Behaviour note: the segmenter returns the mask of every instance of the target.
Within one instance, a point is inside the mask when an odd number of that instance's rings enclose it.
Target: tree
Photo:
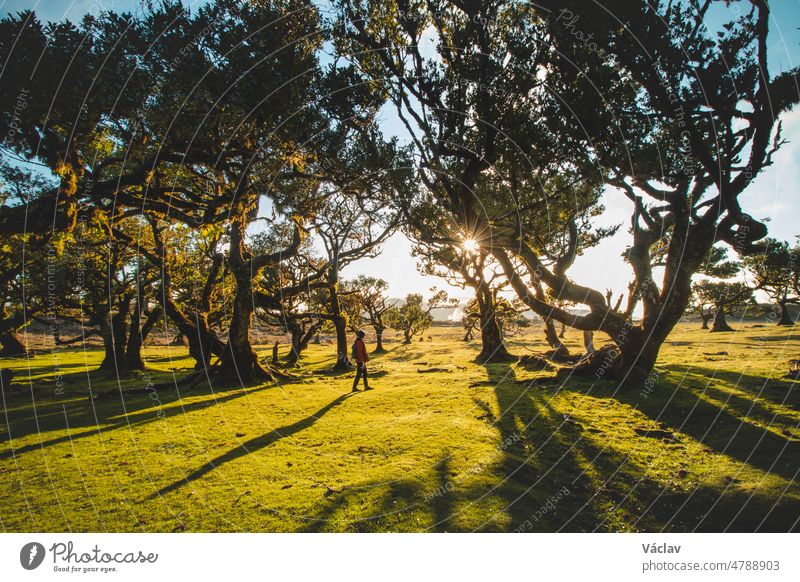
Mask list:
[[[564,118],[556,97],[543,89],[561,73],[550,66],[553,54],[548,50],[550,33],[532,5],[510,2],[465,5],[453,2],[422,2],[396,10],[392,17],[366,2],[343,1],[339,3],[341,31],[352,44],[352,54],[377,82],[383,82],[418,152],[420,178],[430,199],[421,201],[445,213],[445,230],[435,232],[441,240],[473,240],[492,253],[521,299],[547,322],[553,319],[572,324],[571,314],[548,303],[544,288],[537,293],[537,286],[552,287],[554,297],[571,301],[586,299],[577,292],[562,298],[566,290],[553,284],[544,258],[538,255],[541,240],[554,233],[566,232],[568,223],[596,203],[604,177],[596,171],[605,164],[585,157],[594,147],[573,147],[557,118]],[[577,111],[591,111],[592,123],[574,123],[593,132],[590,139],[603,138],[603,121],[613,122],[613,116],[597,117],[597,106],[583,103]],[[562,279],[575,257],[579,240],[571,236],[553,268]],[[572,86],[567,84],[567,95],[583,92],[586,100],[592,85],[573,78]],[[421,50],[423,36],[432,33],[437,39],[435,57]],[[615,101],[623,101],[624,91],[610,92]],[[535,255],[536,265],[525,263]],[[556,332],[551,339],[560,344]],[[525,279],[517,272],[521,265]]]
[[[780,314],[778,325],[794,325],[793,321],[789,314],[788,305],[800,303],[800,294],[798,294],[798,281],[800,277],[800,245],[790,248],[788,242],[767,238],[759,246],[761,250],[757,253],[744,258],[745,267],[755,280],[755,288],[766,292],[779,308]]]
[[[474,310],[466,324],[466,337],[470,336],[473,329],[479,329],[481,340],[481,350],[477,359],[483,362],[501,362],[515,359],[508,351],[504,342],[498,312],[498,294],[506,284],[487,250],[482,248],[475,240],[461,237],[454,233],[449,240],[442,236],[445,231],[440,224],[434,229],[433,223],[438,213],[434,205],[417,203],[414,209],[406,209],[408,227],[407,231],[415,242],[412,252],[418,260],[418,268],[423,274],[440,277],[450,285],[462,288],[470,287],[474,294]]]
[[[797,69],[772,77],[767,64],[769,4],[755,1],[751,13],[710,30],[709,1],[695,0],[679,3],[621,2],[592,3],[548,0],[531,5],[513,2],[482,3],[422,2],[393,16],[359,1],[340,1],[343,31],[365,54],[362,65],[389,83],[402,119],[412,120],[422,166],[436,176],[430,188],[456,224],[489,246],[520,299],[535,313],[583,330],[606,332],[617,345],[608,376],[639,387],[651,372],[663,342],[683,314],[690,299],[692,278],[715,243],[725,242],[743,256],[756,251],[755,243],[767,235],[766,225],[743,211],[738,198],[783,144],[778,117],[798,102]],[[535,221],[506,221],[494,208],[503,191],[480,187],[481,180],[504,179],[512,192],[514,159],[523,154],[532,173],[546,178],[571,167],[580,181],[595,176],[631,200],[631,243],[626,259],[632,268],[643,317],[637,324],[611,308],[601,292],[573,281],[559,265],[548,266],[539,245],[528,235],[539,232]],[[557,189],[537,188],[516,191],[510,213],[551,206]],[[540,280],[556,298],[588,306],[585,316],[560,309],[534,291]],[[436,58],[427,58],[419,48],[431,27],[438,40]],[[652,256],[664,264],[660,285],[654,278]],[[594,39],[588,51],[585,38]]]
[[[704,280],[693,283],[693,290],[698,299],[698,302],[713,305],[714,318],[710,332],[724,332],[733,331],[726,319],[726,313],[731,313],[734,308],[744,306],[753,301],[752,289],[742,282],[734,282]]]
[[[203,373],[196,378],[205,378],[210,372],[212,356],[221,356],[226,346],[215,330],[227,317],[227,303],[233,292],[231,277],[224,274],[224,254],[218,250],[223,237],[219,229],[211,227],[194,231],[180,224],[169,226],[150,216],[149,220],[154,247],[148,251],[145,246],[139,245],[140,252],[158,269],[160,277],[155,299],[166,315],[178,329],[180,336],[186,338],[190,355],[195,361],[195,371]]]
[[[525,324],[525,319],[521,312],[524,309],[519,301],[513,302],[501,297],[495,297],[495,306],[494,313],[498,328],[499,335],[503,340],[510,335],[514,334],[520,326]],[[482,319],[481,314],[481,309],[477,299],[472,299],[466,304],[462,321],[465,332],[464,341],[472,341],[475,330],[480,328]]]
[[[426,302],[421,294],[413,293],[407,295],[403,304],[398,307],[393,307],[385,313],[385,318],[389,326],[403,333],[405,344],[410,344],[414,336],[421,334],[433,324],[434,320],[431,312],[435,309],[447,306],[453,306],[457,304],[457,300],[448,298],[446,291],[433,288],[431,290],[433,294]]]
[[[364,322],[364,315],[362,306],[356,291],[352,287],[349,281],[342,281],[338,292],[342,313],[346,321],[346,327],[349,332],[355,334],[361,329]]]
[[[70,321],[84,327],[77,341],[95,333],[103,339],[104,356],[99,369],[122,378],[132,371],[127,350],[129,338],[131,308],[139,289],[149,289],[157,277],[153,271],[145,266],[135,247],[129,244],[141,227],[140,221],[131,217],[119,223],[113,230],[104,221],[86,222],[79,221],[69,234],[70,250],[54,257],[48,266],[49,276],[41,282],[48,287],[40,289],[44,295],[46,288],[59,288],[59,292],[53,299],[50,309],[52,320],[58,319]],[[57,326],[53,325],[52,330],[56,343],[72,343],[71,340],[62,340]]]
[[[158,303],[150,307],[139,288],[131,316],[131,323],[126,351],[126,358],[129,368],[133,370],[145,370],[146,366],[142,354],[142,348],[150,333],[163,316],[163,309]]]
[[[703,301],[697,293],[693,289],[692,297],[686,309],[687,316],[690,316],[696,312],[700,316],[701,322],[701,329],[709,329],[709,323],[714,315],[714,310],[712,306]]]
[[[717,279],[729,279],[740,273],[742,266],[740,262],[729,259],[727,247],[715,246],[709,250],[703,263],[698,270],[700,274]],[[709,329],[708,324],[718,311],[713,302],[708,298],[718,293],[698,293],[696,287],[693,287],[693,291],[687,307],[687,313],[698,312],[702,322],[701,329]],[[721,328],[728,327],[724,320],[724,313],[719,316],[723,319],[719,324]]]
[[[287,364],[292,365],[296,363],[312,338],[327,322],[322,294],[325,288],[325,276],[328,262],[317,253],[310,236],[302,244],[296,255],[264,269],[254,298],[256,302],[260,319],[268,324],[290,334],[290,348],[286,358]],[[258,253],[274,252],[283,247],[293,234],[290,223],[272,224],[269,229],[253,237],[252,244]]]
[[[226,222],[230,232],[226,266],[236,286],[226,344],[214,374],[229,381],[271,377],[261,365],[250,343],[253,281],[268,264],[290,257],[304,237],[303,217],[308,215],[308,194],[315,191],[316,181],[298,173],[310,153],[302,145],[325,128],[329,118],[308,103],[330,101],[317,56],[325,35],[315,5],[307,0],[282,0],[254,3],[215,0],[192,12],[180,2],[172,1],[147,6],[141,17],[107,12],[84,20],[79,29],[69,22],[43,26],[28,13],[2,20],[2,55],[19,68],[36,71],[35,90],[9,145],[17,156],[44,165],[60,177],[60,184],[23,203],[0,207],[0,228],[13,233],[19,216],[31,210],[43,220],[29,221],[30,230],[74,229],[80,215],[106,214],[109,225],[136,211],[170,224],[178,222],[195,227]],[[298,227],[291,245],[276,255],[252,255],[248,248],[247,227],[257,218],[259,202],[269,203],[285,217],[293,216]],[[4,115],[0,122],[5,130],[14,124],[12,103],[26,86],[24,74],[14,81],[4,70],[2,99]],[[38,67],[39,57],[47,61],[47,67]],[[69,73],[71,79],[63,88],[63,77]]]
[[[566,152],[573,151],[549,133],[545,118],[548,95],[542,90],[548,80],[540,76],[549,70],[546,32],[532,5],[514,2],[468,4],[432,1],[398,5],[389,12],[371,2],[343,0],[337,3],[340,16],[338,24],[343,45],[376,82],[384,85],[417,153],[421,191],[403,202],[407,221],[421,243],[451,248],[466,241],[492,253],[498,224],[506,231],[524,225],[524,232],[536,232],[538,243],[567,230],[566,224],[596,203],[600,187],[596,169],[587,170],[567,159]],[[486,306],[482,357],[509,357],[491,321],[492,307]],[[565,247],[561,267],[566,270],[577,253]],[[422,49],[430,33],[436,38],[435,56]],[[557,349],[565,350],[556,333],[547,335]],[[542,313],[549,329],[553,328],[549,313]],[[542,285],[536,276],[534,285]]]
[[[335,328],[336,338],[337,359],[334,370],[344,370],[350,366],[346,329],[347,325],[347,317],[342,305],[340,271],[347,265],[359,259],[377,256],[381,245],[397,228],[400,216],[389,207],[389,192],[384,190],[378,196],[368,198],[362,194],[347,196],[336,194],[330,194],[324,206],[317,214],[313,221],[314,231],[321,241],[327,256],[327,267],[326,278],[328,297],[327,313]],[[360,309],[351,310],[351,316],[360,320]],[[351,307],[358,305],[351,303]],[[354,183],[351,188],[357,187]]]
[[[396,303],[388,299],[388,283],[382,279],[363,275],[359,276],[349,282],[348,288],[355,292],[354,297],[357,301],[360,311],[363,315],[365,323],[374,329],[376,336],[376,345],[374,353],[379,354],[386,351],[383,345],[383,335],[387,327],[386,317],[388,313]]]
[[[700,269],[707,254],[716,242],[725,242],[743,256],[756,251],[754,243],[767,235],[766,225],[742,211],[738,197],[764,168],[769,166],[782,143],[779,116],[798,102],[795,70],[773,77],[769,73],[767,52],[769,9],[767,2],[754,2],[752,12],[713,31],[707,27],[709,2],[696,1],[662,4],[619,2],[591,5],[577,1],[557,2],[547,1],[538,5],[558,17],[546,21],[558,54],[555,70],[565,72],[576,66],[603,98],[603,103],[622,115],[614,126],[623,138],[588,140],[582,123],[583,138],[572,133],[612,168],[608,181],[622,190],[632,203],[632,244],[628,254],[643,309],[642,321],[635,325],[611,313],[601,295],[554,272],[541,271],[548,285],[590,307],[586,317],[559,312],[556,317],[583,329],[601,329],[612,337],[620,354],[611,374],[631,384],[640,385],[652,369],[663,341],[679,320],[689,301],[692,277]],[[581,106],[564,97],[564,134],[578,121],[569,111],[581,111]],[[652,249],[657,248],[665,269],[660,286],[653,278]],[[634,89],[636,108],[614,103],[612,98],[629,87]],[[521,249],[526,263],[535,270],[541,266],[535,249]],[[511,269],[507,270],[523,296],[526,288]],[[544,311],[548,306],[529,301],[533,311]],[[597,39],[588,52],[581,39]],[[570,88],[553,80],[553,89]]]

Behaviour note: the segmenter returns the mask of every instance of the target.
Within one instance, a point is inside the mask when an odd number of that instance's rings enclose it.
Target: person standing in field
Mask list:
[[[356,335],[356,339],[352,347],[352,356],[356,363],[357,370],[352,390],[354,392],[358,391],[358,383],[362,375],[364,382],[364,390],[371,390],[368,384],[367,363],[369,360],[366,347],[364,340],[365,334],[364,330],[359,330]]]

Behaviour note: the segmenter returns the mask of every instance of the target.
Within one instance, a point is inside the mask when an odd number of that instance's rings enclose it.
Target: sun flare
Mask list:
[[[475,239],[470,238],[463,240],[462,245],[463,249],[468,252],[477,252],[480,247],[479,243]]]

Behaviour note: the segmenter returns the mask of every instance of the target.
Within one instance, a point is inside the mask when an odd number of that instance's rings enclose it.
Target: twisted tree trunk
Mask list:
[[[248,383],[256,380],[273,379],[272,374],[259,363],[257,355],[250,342],[250,333],[254,308],[252,296],[253,291],[250,265],[246,263],[237,265],[232,264],[232,270],[236,283],[236,290],[233,303],[233,309],[228,334],[228,342],[221,354],[219,376],[225,380],[234,380],[244,383]]]
[[[329,288],[329,303],[330,317],[335,329],[337,357],[333,370],[336,371],[343,371],[348,369],[352,366],[349,358],[347,340],[346,320],[342,312],[341,305],[337,289],[338,279],[338,273],[330,278],[333,283]]]
[[[99,325],[104,345],[104,358],[98,369],[115,373],[117,377],[127,376],[130,372],[126,355],[126,349],[128,337],[128,323],[130,307],[132,297],[125,296],[119,300],[116,313],[107,314],[111,317],[103,317]]]
[[[376,335],[376,347],[373,353],[378,354],[386,352],[385,348],[384,348],[382,340],[383,332],[385,331],[385,327],[380,325],[375,325],[374,327]]]
[[[305,350],[322,325],[321,321],[312,324],[308,329],[304,331],[301,325],[294,320],[290,320],[287,326],[291,336],[291,343],[290,350],[286,357],[286,362],[291,365],[299,361],[301,353]]]
[[[794,322],[790,316],[788,308],[788,302],[785,298],[778,303],[780,310],[780,318],[776,325],[783,326],[790,326],[794,325]]]
[[[163,309],[159,306],[155,307],[146,317],[144,325],[141,325],[142,307],[140,302],[136,302],[131,319],[131,323],[126,353],[126,358],[128,366],[131,370],[145,370],[146,366],[142,356],[142,348],[146,339],[153,328],[160,319],[163,313]]]
[[[2,349],[0,351],[0,357],[15,357],[27,355],[27,348],[15,330],[11,330],[0,335],[0,345],[2,345]]]
[[[717,332],[727,332],[734,331],[727,322],[724,306],[715,306],[715,312],[711,330],[712,333]]]
[[[497,317],[496,310],[497,306],[495,298],[491,290],[485,282],[481,279],[476,290],[476,298],[478,306],[480,319],[482,348],[477,360],[481,362],[506,362],[515,359],[508,351],[505,345],[500,326]]]
[[[555,326],[554,320],[549,312],[544,314],[539,314],[544,324],[545,338],[548,344],[552,348],[548,355],[554,359],[564,358],[569,356],[569,350],[560,339]],[[541,281],[535,279],[534,284],[534,291],[537,299],[541,302],[545,302],[545,295],[543,286]]]

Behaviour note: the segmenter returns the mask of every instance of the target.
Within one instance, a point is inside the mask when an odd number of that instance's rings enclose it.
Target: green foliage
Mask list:
[[[410,342],[414,336],[421,334],[433,324],[434,319],[431,313],[436,308],[447,306],[453,306],[457,305],[457,300],[448,298],[446,291],[432,288],[433,295],[426,301],[421,294],[413,293],[407,295],[403,304],[399,306],[390,308],[385,315],[385,320],[388,326],[403,333],[406,343]]]
[[[776,301],[800,301],[800,246],[790,247],[788,241],[780,241],[768,237],[761,246],[761,252],[749,256],[744,259],[744,264],[755,280],[755,287],[768,293],[771,298]]]
[[[386,314],[386,322],[390,327],[403,333],[407,343],[415,336],[423,332],[433,324],[434,319],[429,310],[424,308],[424,302],[422,294],[407,294],[404,302],[401,306],[390,309]]]
[[[699,302],[713,305],[718,309],[723,309],[729,311],[737,307],[742,307],[754,303],[753,290],[746,283],[721,281],[701,280],[693,284],[693,290],[697,297]]]
[[[742,263],[728,258],[728,248],[720,246],[712,246],[708,253],[701,268],[698,272],[713,278],[729,279],[742,272],[743,267]]]
[[[388,297],[389,283],[382,279],[364,275],[360,275],[347,283],[347,288],[351,293],[352,301],[357,305],[353,309],[358,311],[358,317],[375,329],[377,333],[382,333],[387,326],[386,315],[393,306]]]
[[[492,306],[494,310],[494,315],[503,336],[507,337],[515,335],[521,327],[527,327],[529,323],[527,319],[522,313],[523,309],[518,301],[510,301],[504,297],[498,297],[495,304]],[[462,318],[462,323],[465,330],[469,335],[477,329],[479,332],[481,326],[479,305],[476,299],[472,299],[466,305],[464,309],[464,315]]]

